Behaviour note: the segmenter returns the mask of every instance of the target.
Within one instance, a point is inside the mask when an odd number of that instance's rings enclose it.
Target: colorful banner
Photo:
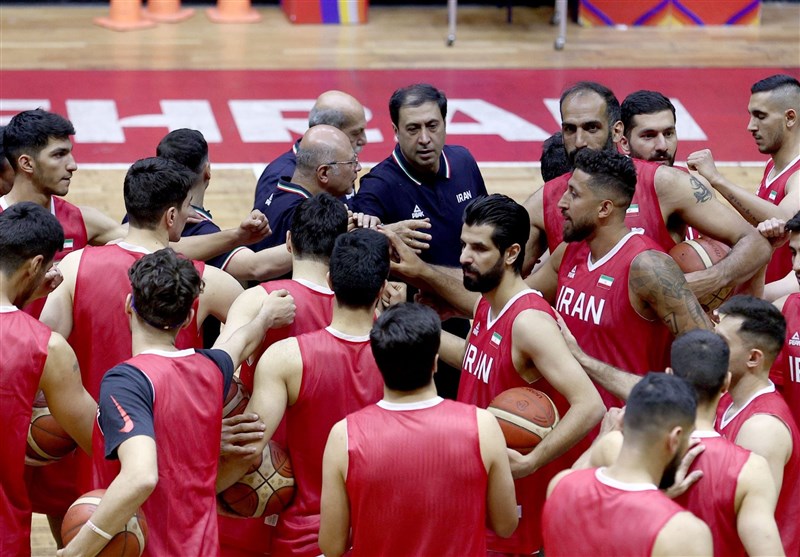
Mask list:
[[[586,26],[641,25],[650,26],[693,26],[716,25],[758,25],[760,21],[760,0],[581,0],[579,11],[579,24]]]

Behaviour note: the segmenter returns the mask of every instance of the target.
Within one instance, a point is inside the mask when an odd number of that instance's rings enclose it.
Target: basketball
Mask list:
[[[552,400],[545,394],[535,389],[526,387],[516,387],[503,392],[492,401],[487,409],[497,418],[506,441],[507,446],[523,454],[529,454],[539,442],[556,427],[560,419],[559,414]]]
[[[141,557],[147,540],[148,530],[146,520],[140,508],[128,521],[122,530],[114,534],[112,538],[96,556],[100,557]],[[62,522],[61,535],[65,546],[73,539],[84,524],[91,518],[106,490],[101,489],[88,492],[76,500],[69,508]]]
[[[707,269],[721,260],[730,252],[730,248],[725,244],[716,240],[705,237],[699,237],[695,239],[683,241],[672,248],[669,253],[684,273],[688,273]],[[698,300],[705,312],[709,312],[719,307],[732,293],[733,287],[724,287]]]
[[[232,381],[225,398],[223,409],[223,418],[235,416],[243,413],[250,399],[250,394],[239,378],[233,375]]]
[[[39,391],[34,401],[31,419],[28,432],[25,463],[30,466],[44,466],[52,463],[66,456],[75,450],[77,445],[51,414],[42,391]]]
[[[289,458],[286,452],[277,444],[271,440],[265,447],[259,460],[248,473],[227,489],[218,495],[219,501],[227,511],[239,516],[251,518],[274,515],[283,510],[289,503],[295,492],[295,482]]]

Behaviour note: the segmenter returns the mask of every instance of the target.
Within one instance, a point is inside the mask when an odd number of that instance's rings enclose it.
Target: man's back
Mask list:
[[[783,304],[782,313],[786,320],[786,339],[782,350],[776,358],[770,371],[770,379],[778,385],[777,377],[782,379],[783,395],[793,415],[796,424],[800,423],[800,293],[790,294]]]
[[[427,555],[482,556],[486,553],[484,527],[486,518],[487,474],[481,457],[476,410],[473,406],[436,398],[417,403],[397,404],[381,401],[347,417],[348,457],[347,491],[350,502],[353,532],[353,555]]]
[[[302,381],[296,402],[288,407],[286,414],[288,450],[297,483],[297,491],[293,501],[281,516],[273,543],[273,555],[319,555],[318,537],[322,472],[322,457],[328,435],[334,424],[349,414],[379,400],[383,393],[383,382],[371,351],[368,336],[352,337],[329,327],[296,337],[302,361]]]
[[[657,538],[663,527],[683,509],[664,495],[652,484],[630,484],[611,479],[602,468],[575,471],[562,478],[552,491],[545,504],[543,516],[543,528],[546,554],[550,557],[563,557],[615,555],[650,557]]]
[[[257,210],[264,211],[265,202],[274,191],[277,185],[278,181],[284,178],[290,179],[296,168],[296,156],[297,148],[299,144],[299,139],[289,151],[282,154],[273,161],[269,163],[260,176],[256,185],[253,209]]]
[[[767,163],[761,183],[756,193],[758,197],[774,204],[779,205],[786,195],[786,189],[787,183],[791,177],[800,171],[800,155],[776,175],[769,177],[774,171],[774,159],[770,159]],[[773,254],[767,269],[765,280],[767,283],[779,280],[786,276],[793,268],[788,243],[777,248]]]

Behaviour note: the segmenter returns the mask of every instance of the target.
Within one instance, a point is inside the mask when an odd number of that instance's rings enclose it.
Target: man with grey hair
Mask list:
[[[268,218],[273,235],[250,247],[257,251],[285,243],[294,211],[300,202],[320,192],[324,191],[339,199],[352,189],[359,170],[361,169],[356,151],[346,134],[342,131],[330,125],[321,124],[309,128],[298,144],[296,156],[296,167],[291,177],[285,176],[278,181],[273,193],[269,194],[261,209]]]
[[[318,97],[309,114],[308,124],[309,128],[319,125],[326,125],[335,127],[344,132],[347,136],[354,150],[358,155],[367,143],[366,132],[366,118],[364,109],[357,99],[350,95],[341,91],[331,90],[323,93]],[[268,164],[258,181],[255,192],[254,208],[265,212],[265,203],[276,190],[278,182],[284,177],[288,180],[293,174],[297,163],[297,152],[301,140],[297,140],[290,149]]]

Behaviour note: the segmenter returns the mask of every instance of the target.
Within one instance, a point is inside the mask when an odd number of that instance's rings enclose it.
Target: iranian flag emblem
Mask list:
[[[614,280],[612,277],[605,275],[601,275],[597,282],[597,286],[606,289],[610,289],[612,285]]]
[[[490,340],[491,344],[498,347],[502,339],[502,336],[496,332],[494,332]]]

